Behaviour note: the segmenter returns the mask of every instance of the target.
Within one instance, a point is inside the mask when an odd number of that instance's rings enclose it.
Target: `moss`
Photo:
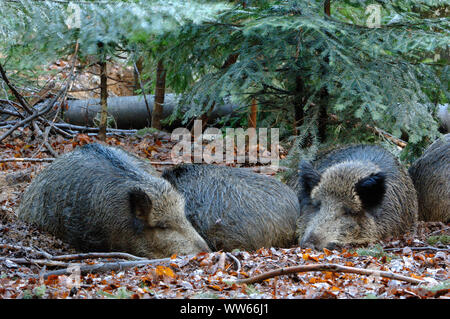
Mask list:
[[[431,245],[443,244],[445,245],[450,244],[450,235],[438,235],[434,236],[429,236],[431,237],[427,238],[427,242]]]

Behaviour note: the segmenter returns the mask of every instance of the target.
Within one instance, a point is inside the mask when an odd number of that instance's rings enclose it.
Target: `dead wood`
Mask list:
[[[41,108],[33,108],[14,87],[9,80],[3,67],[0,64],[0,73],[1,77],[15,97],[19,103],[10,104],[14,106],[14,107],[19,106],[27,112],[29,116],[26,116],[18,112],[17,116],[21,118],[21,120],[17,122],[11,127],[0,137],[0,141],[2,141],[18,128],[26,125],[31,122],[33,131],[35,129],[36,134],[44,139],[44,144],[46,144],[45,137],[42,133],[42,131],[34,121],[36,120],[48,126],[62,134],[72,136],[72,135],[61,129],[55,128],[50,121],[42,117],[52,110],[53,107],[60,98],[63,101],[75,77],[74,73],[76,57],[78,50],[78,41],[72,59],[71,69],[66,82],[63,88]],[[44,96],[53,84],[51,84],[41,92]],[[47,143],[46,147],[50,152],[55,154],[50,145]],[[38,100],[33,101],[37,102]]]
[[[134,255],[122,252],[107,252],[109,253],[101,252],[90,252],[88,253],[70,254],[66,255],[52,256],[51,259],[54,260],[60,261],[75,260],[90,259],[99,258],[114,258],[118,259],[141,260],[147,260],[146,258],[135,256]]]
[[[89,273],[99,273],[113,271],[121,271],[130,268],[135,267],[139,267],[148,265],[153,264],[160,264],[175,261],[171,258],[163,258],[161,259],[147,259],[128,261],[121,261],[111,262],[99,263],[92,265],[79,265],[80,273],[82,275]],[[55,276],[64,275],[68,275],[72,274],[72,269],[66,268],[47,272],[41,275],[45,279],[52,275],[57,275]],[[195,255],[189,255],[187,256],[183,256],[183,258],[191,258]],[[71,265],[73,268],[73,262]]]
[[[413,284],[417,284],[424,283],[425,281],[418,279],[401,275],[386,271],[359,268],[339,265],[337,264],[312,264],[310,265],[305,265],[282,268],[260,274],[249,278],[241,279],[236,280],[235,283],[240,284],[250,284],[260,282],[273,277],[290,274],[302,272],[322,271],[333,272],[337,272],[352,273],[370,276],[379,276],[392,279],[397,280],[408,282]]]
[[[50,259],[54,257],[50,254],[44,251],[36,249],[31,247],[27,247],[18,245],[4,244],[0,244],[0,248],[5,249],[12,250],[16,250],[29,252],[35,254],[40,255],[45,258]]]
[[[11,83],[6,75],[6,73],[1,64],[0,65],[0,73],[3,80],[8,87],[16,98],[19,103],[19,104],[27,113],[32,114],[33,114],[33,112],[31,108],[24,98],[22,96],[15,88]]]
[[[55,158],[3,158],[5,159],[0,159],[0,163],[7,162],[51,162],[55,160]]]
[[[24,264],[41,266],[60,267],[69,267],[71,263],[69,263],[47,259],[37,259],[21,258],[1,257],[0,256],[0,261],[7,262],[12,262],[16,264]]]

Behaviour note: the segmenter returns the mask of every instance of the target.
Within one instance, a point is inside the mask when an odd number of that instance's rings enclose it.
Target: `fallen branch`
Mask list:
[[[335,272],[354,273],[363,275],[374,276],[379,276],[396,280],[400,280],[414,284],[424,283],[425,281],[418,279],[397,274],[391,272],[378,270],[357,268],[353,267],[344,266],[336,264],[313,264],[311,265],[305,265],[289,267],[285,268],[281,268],[248,278],[236,280],[235,283],[240,284],[250,284],[260,282],[273,277],[295,273],[303,272],[322,271]]]
[[[367,124],[365,127],[370,130],[374,133],[388,140],[398,146],[402,148],[406,147],[408,143],[405,141],[401,139],[396,137],[389,133],[375,126],[372,126]],[[330,114],[330,118],[336,123],[344,123],[346,122],[342,120],[337,116],[333,114]],[[348,122],[350,121],[345,121]]]
[[[9,261],[18,264],[25,264],[32,265],[32,264],[40,266],[59,267],[64,267],[66,268],[70,266],[70,263],[68,263],[60,261],[56,261],[48,259],[38,259],[20,258],[4,257],[0,257],[0,261]]]
[[[149,161],[150,164],[155,165],[176,165],[176,163],[169,161],[164,161],[160,162],[156,161]]]
[[[153,259],[147,259],[126,253],[119,252],[101,253],[87,253],[53,256],[44,252],[37,251],[29,247],[24,247],[9,245],[0,245],[0,248],[17,249],[23,249],[35,253],[41,254],[50,258],[42,259],[19,258],[5,257],[0,257],[0,261],[7,262],[11,262],[17,264],[24,264],[51,267],[62,267],[63,269],[52,271],[37,275],[37,277],[42,277],[45,279],[52,275],[70,275],[73,271],[73,266],[78,266],[81,274],[106,272],[111,271],[120,271],[132,267],[145,266],[151,264],[158,264],[175,261],[171,258]],[[94,258],[118,258],[135,259],[131,261],[125,261],[105,262],[89,265],[76,264],[64,261],[87,259],[91,259]],[[185,258],[191,258],[196,255],[188,255],[181,257]]]
[[[2,114],[6,114],[12,116],[21,117],[22,119],[24,118],[22,114],[18,112],[11,111],[3,109],[0,109],[0,113]]]
[[[0,137],[0,141],[4,140],[7,137],[15,130],[19,127],[24,125],[28,123],[45,114],[51,110],[53,106],[57,101],[63,95],[70,84],[72,80],[72,78],[70,78],[67,82],[65,87],[52,99],[48,102],[46,106],[41,110],[35,110],[32,114],[32,115],[16,123],[16,124]]]
[[[424,246],[426,247],[403,247],[385,248],[382,250],[387,251],[398,251],[402,250],[406,248],[408,249],[420,251],[423,250],[444,251],[450,251],[450,248],[441,248],[429,246]]]
[[[21,246],[17,245],[4,244],[0,244],[0,248],[4,249],[13,250],[11,249],[23,251],[30,252],[34,254],[42,255],[43,257],[48,259],[52,259],[53,257],[52,255],[44,251],[30,247]]]
[[[3,158],[5,159],[0,159],[0,163],[5,162],[51,162],[55,160],[55,158]]]
[[[53,260],[61,261],[74,260],[91,259],[98,258],[116,258],[120,259],[141,260],[147,260],[146,258],[135,256],[127,253],[121,252],[111,252],[107,253],[101,252],[91,252],[87,253],[73,254],[54,256],[50,258]]]
[[[3,68],[1,64],[0,65],[0,74],[3,80],[13,94],[16,98],[19,103],[19,104],[27,113],[32,114],[33,114],[33,112],[31,108],[24,98],[22,96],[15,88],[11,83],[8,78],[6,74],[6,72]],[[22,114],[21,118],[25,117]]]
[[[43,135],[43,143],[52,156],[57,157],[60,155],[55,151],[51,145],[48,140],[48,136],[50,131],[52,127],[51,126],[47,126]]]
[[[43,116],[50,112],[60,98],[62,102],[61,105],[64,103],[67,92],[70,88],[75,78],[75,63],[79,45],[77,41],[72,59],[71,69],[66,81],[65,86],[52,98],[47,101],[42,108],[35,109],[28,104],[27,102],[14,87],[10,82],[6,75],[7,74],[0,63],[0,76],[10,89],[17,100],[19,105],[30,115],[28,116],[17,114],[22,120],[17,122],[4,133],[0,138],[0,142],[2,141],[18,128],[36,120],[51,126],[52,129],[62,134],[71,136],[73,136],[61,129],[56,127],[46,119]],[[44,143],[51,153],[55,153],[49,144],[48,145],[44,139]],[[46,95],[48,89],[43,89],[39,94]],[[47,86],[50,90],[54,84],[51,84]],[[39,128],[38,134],[42,135],[42,131]],[[37,127],[33,124],[31,128],[35,129]],[[40,98],[35,100],[36,103]]]
[[[46,252],[34,248],[17,245],[4,244],[0,244],[0,248],[5,249],[10,249],[19,250],[41,255],[47,259],[54,261],[82,260],[83,259],[108,258],[126,259],[135,260],[148,260],[143,257],[139,257],[128,253],[122,252],[90,252],[86,253],[70,254],[54,256]],[[6,259],[11,259],[7,257],[3,257]]]
[[[406,147],[408,143],[400,139],[395,137],[389,133],[377,127],[373,127],[369,125],[366,125],[366,127],[373,131],[375,133],[385,138],[398,146],[402,148],[404,148]]]
[[[241,268],[241,265],[238,259],[230,253],[228,252],[227,251],[227,256],[231,258],[232,260],[233,258],[233,260],[236,265],[236,270],[235,270],[238,275],[239,276]]]
[[[64,128],[69,129],[75,131],[81,131],[98,132],[100,128],[96,127],[92,127],[76,125],[71,124],[67,123],[56,123],[53,125],[60,128]],[[107,128],[107,132],[111,132],[130,133],[135,133],[138,131],[134,129],[127,130],[129,129],[121,129]]]
[[[121,271],[129,268],[149,265],[152,264],[159,264],[168,262],[172,262],[175,260],[171,258],[163,258],[161,259],[148,259],[129,261],[112,262],[93,264],[95,265],[79,265],[80,274],[83,275],[89,273],[97,273],[113,271]],[[41,275],[45,279],[52,275],[57,275],[55,276],[64,275],[69,275],[73,273],[73,263],[71,269],[61,269],[47,272]],[[183,256],[183,258],[191,258],[196,255],[189,255],[187,256]]]

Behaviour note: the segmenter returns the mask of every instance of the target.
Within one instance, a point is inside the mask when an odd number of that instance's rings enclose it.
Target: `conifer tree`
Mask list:
[[[259,126],[278,125],[283,122],[296,126],[287,132],[297,131],[297,144],[301,147],[313,147],[308,152],[314,151],[320,142],[361,142],[368,136],[367,125],[409,142],[406,152],[413,151],[435,139],[438,134],[435,116],[436,103],[448,103],[448,59],[429,60],[437,50],[447,49],[449,41],[449,20],[438,16],[430,16],[422,13],[439,10],[448,14],[448,3],[441,1],[366,1],[360,0],[330,1],[329,16],[323,8],[327,1],[288,0],[284,1],[238,1],[233,9],[222,12],[217,21],[185,25],[175,32],[177,41],[172,41],[166,52],[169,85],[184,93],[184,104],[196,105],[183,116],[190,118],[208,110],[213,103],[220,104],[228,97],[248,106],[254,97],[261,107],[261,114],[266,114]],[[329,136],[327,140],[319,141],[322,107],[326,110]],[[220,67],[231,54],[238,57],[234,64],[224,69]]]

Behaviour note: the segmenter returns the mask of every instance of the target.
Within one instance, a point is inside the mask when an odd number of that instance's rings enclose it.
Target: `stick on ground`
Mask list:
[[[281,268],[271,271],[249,278],[236,280],[235,283],[240,284],[249,284],[263,281],[267,279],[282,275],[283,275],[301,272],[321,271],[336,272],[355,273],[357,274],[379,276],[392,279],[409,282],[409,283],[416,284],[424,283],[425,281],[418,279],[401,275],[386,271],[359,268],[344,266],[336,264],[313,264],[311,265],[305,265],[289,267],[285,268]]]
[[[0,159],[0,163],[7,162],[51,162],[55,160],[55,158],[3,158],[5,159]]]
[[[160,259],[148,259],[128,261],[109,262],[93,264],[94,265],[87,265],[79,264],[80,275],[83,275],[89,273],[99,273],[113,271],[119,271],[134,267],[145,266],[151,264],[159,264],[167,262],[171,262],[174,260],[170,258],[164,258]],[[64,275],[69,275],[72,273],[72,269],[66,268],[47,272],[42,275],[44,279],[45,279],[52,275],[57,275],[55,276]],[[188,258],[194,257],[191,255],[187,256],[182,256]]]

